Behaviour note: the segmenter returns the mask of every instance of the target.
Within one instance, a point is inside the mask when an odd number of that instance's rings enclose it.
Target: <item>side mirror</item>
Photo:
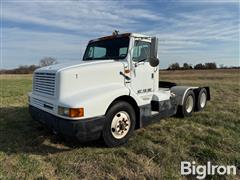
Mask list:
[[[155,67],[159,65],[159,59],[157,58],[158,44],[158,39],[156,37],[152,37],[154,38],[151,38],[151,44],[150,53],[150,57],[149,62],[152,67]]]

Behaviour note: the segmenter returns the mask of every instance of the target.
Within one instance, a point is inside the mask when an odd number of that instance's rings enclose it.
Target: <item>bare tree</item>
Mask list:
[[[175,63],[171,64],[168,68],[168,70],[179,70],[180,68],[180,67],[179,63]]]
[[[194,66],[194,69],[205,69],[205,66],[201,63],[197,64]]]
[[[205,68],[208,69],[217,69],[217,66],[215,62],[211,62],[209,63],[205,63]]]
[[[51,65],[56,64],[58,63],[56,59],[57,58],[49,57],[44,57],[44,58],[40,60],[39,65],[41,67],[47,66]]]
[[[187,63],[184,63],[182,68],[180,69],[189,70],[187,69],[192,69],[192,65]]]

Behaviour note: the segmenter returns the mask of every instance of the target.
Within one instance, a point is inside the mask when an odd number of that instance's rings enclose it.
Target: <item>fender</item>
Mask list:
[[[187,92],[187,91],[191,89],[192,90],[199,88],[197,87],[181,86],[174,86],[170,89],[176,96],[176,103],[179,105],[183,105],[184,99]]]
[[[115,84],[110,84],[99,87],[96,88],[96,87],[89,89],[82,90],[82,91],[69,97],[60,100],[59,103],[60,106],[76,108],[79,107],[83,107],[84,109],[84,117],[81,118],[77,118],[80,119],[94,117],[105,115],[105,113],[107,110],[109,106],[116,97],[127,95],[129,95],[129,89],[121,84],[113,83]]]

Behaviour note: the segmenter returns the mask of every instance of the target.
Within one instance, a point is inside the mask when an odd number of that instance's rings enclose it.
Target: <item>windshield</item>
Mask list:
[[[129,37],[123,37],[119,38],[109,39],[104,40],[96,41],[88,44],[87,48],[84,55],[83,60],[93,60],[112,59],[116,60],[120,59],[124,59],[127,55],[129,43]]]

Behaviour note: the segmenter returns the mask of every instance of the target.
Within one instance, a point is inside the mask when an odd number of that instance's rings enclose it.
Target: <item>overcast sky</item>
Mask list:
[[[239,15],[239,2],[229,0],[225,1],[213,0],[210,2],[202,0],[187,0],[157,1],[149,0],[99,1],[94,0],[82,1],[61,1],[28,0],[22,1],[2,0],[1,13],[2,21],[1,54],[2,59],[0,69],[5,68],[12,68],[22,65],[38,64],[41,58],[49,56],[57,58],[58,62],[80,61],[88,41],[101,36],[110,35],[115,28],[121,32],[134,32],[157,36],[159,39],[159,50],[160,64],[161,68],[165,68],[170,64],[177,61],[181,64],[185,62],[192,64],[210,62],[216,62],[218,65],[223,64],[229,66],[239,66],[239,36],[240,32],[239,28],[240,24]]]

